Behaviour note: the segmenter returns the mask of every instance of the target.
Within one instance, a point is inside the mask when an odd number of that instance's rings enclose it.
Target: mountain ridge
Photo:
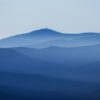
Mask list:
[[[0,40],[0,94],[0,99],[4,98],[6,98],[2,100],[22,100],[21,97],[24,100],[31,100],[28,98],[32,97],[32,99],[41,100],[43,97],[43,100],[67,100],[69,96],[69,98],[72,98],[68,100],[75,100],[73,99],[82,100],[88,100],[90,96],[93,100],[99,100],[100,96],[100,63],[100,34],[92,33],[80,34],[74,35],[76,34],[62,34],[58,32],[48,29],[41,29],[39,30],[24,34],[8,38],[4,40]],[[50,93],[47,92],[50,91]],[[88,99],[83,99],[86,98]]]
[[[33,31],[31,32],[18,35],[13,36],[5,39],[0,40],[0,48],[4,48],[17,47],[27,47],[32,46],[34,48],[46,48],[51,46],[66,47],[74,46],[78,47],[76,46],[81,46],[96,44],[100,44],[100,34],[96,33],[90,33],[74,34],[65,34],[55,31],[51,29],[49,29],[45,28],[47,29],[42,29]]]
[[[7,37],[8,38],[0,39],[2,40],[12,37],[22,35],[31,34],[35,32],[53,32],[54,33],[55,32],[59,34],[66,35],[75,35],[73,36],[78,35],[87,35],[85,34],[92,35],[100,35],[99,31],[98,33],[96,32],[87,32],[75,33],[71,33],[59,32],[52,29],[46,28],[42,28],[44,29],[39,29],[35,30],[25,33],[15,35]]]

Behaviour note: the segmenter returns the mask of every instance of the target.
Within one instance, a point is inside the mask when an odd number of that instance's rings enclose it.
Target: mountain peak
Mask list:
[[[37,30],[35,31],[47,32],[57,32],[58,34],[58,32],[52,29],[48,28],[44,28],[42,29]],[[34,32],[34,31],[33,30],[33,32]]]
[[[46,27],[47,28],[39,29],[42,31],[55,31],[51,29],[50,29]]]
[[[44,29],[41,29],[30,32],[31,34],[42,35],[61,35],[61,33],[51,29],[47,28],[42,28]]]

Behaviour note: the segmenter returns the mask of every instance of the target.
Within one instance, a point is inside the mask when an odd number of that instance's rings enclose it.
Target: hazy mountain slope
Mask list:
[[[16,51],[28,56],[39,60],[50,62],[61,64],[63,64],[63,66],[68,64],[72,64],[72,66],[74,65],[78,67],[78,65],[90,63],[94,62],[99,61],[100,57],[100,45],[95,45],[91,46],[85,46],[81,47],[65,48],[51,47],[47,48],[38,50],[39,49],[25,48],[15,48]]]
[[[88,36],[88,34],[86,37],[82,36],[83,37],[79,36],[81,37],[69,37],[69,38],[65,36],[64,38],[53,40],[41,43],[39,43],[25,46],[27,47],[40,49],[43,48],[47,48],[52,46],[61,47],[66,47],[64,48],[69,47],[76,47],[87,46],[91,46],[100,44],[100,36],[90,36],[92,35]]]
[[[78,90],[83,93],[84,92],[86,92],[84,88],[85,87],[89,89],[89,88],[91,89],[90,87],[95,85],[95,87],[93,87],[95,90],[96,86],[97,85],[98,85],[97,88],[99,85],[100,84],[89,82],[78,81],[76,80],[65,79],[61,78],[63,79],[58,78],[50,77],[44,75],[32,74],[15,73],[2,72],[0,72],[0,80],[1,78],[0,85],[2,85],[12,87],[16,87],[17,89],[17,86],[20,90],[20,88],[32,91],[34,90],[35,91],[45,91],[43,92],[48,91],[48,92],[53,91],[67,91],[65,90],[73,91],[75,89],[76,92]],[[82,92],[80,88],[79,87],[79,86],[81,87],[83,91]],[[90,86],[87,85],[90,84]]]
[[[100,75],[99,73],[96,73],[100,70],[98,69],[100,65],[99,61],[100,61],[99,59],[95,60],[92,58],[91,57],[95,55],[96,58],[96,55],[94,54],[89,57],[88,56],[88,55],[81,54],[78,50],[76,55],[76,52],[75,52],[71,55],[70,56],[71,52],[68,52],[66,48],[64,48],[64,50],[60,48],[57,48],[53,47],[55,48],[50,48],[41,50],[37,50],[25,48],[20,48],[4,49],[0,49],[0,70],[14,72],[28,73],[33,74],[35,73],[36,74],[46,75],[54,77],[62,78],[66,78],[70,79],[79,80],[89,81],[100,82],[100,78],[96,76],[100,76]],[[95,67],[94,65],[91,71],[91,66],[89,67],[88,65],[87,69],[85,68],[88,64],[91,65],[92,61],[98,64]],[[78,53],[81,56],[77,57],[77,56]],[[87,62],[86,62],[87,59],[91,61]],[[56,51],[58,52],[57,54],[55,53]],[[40,54],[42,54],[41,58],[40,55]],[[87,51],[83,50],[85,51],[84,53]],[[86,59],[85,62],[84,59],[85,59]],[[62,57],[61,55],[62,52]],[[70,51],[72,50],[68,50]],[[31,57],[30,55],[31,53]],[[82,62],[83,59],[83,63]],[[84,68],[84,72],[83,70]],[[97,54],[97,51],[96,52]],[[69,57],[68,55],[69,54]]]
[[[72,100],[76,99],[79,100],[83,100],[81,99],[90,100],[88,99],[93,100],[91,99],[99,100],[100,96],[99,97],[100,90],[100,86],[99,84],[86,82],[80,81],[69,80],[61,79],[54,78],[45,76],[37,75],[24,74],[0,72],[0,80],[1,78],[0,85],[0,99],[3,100],[29,100],[27,99],[31,100],[35,99],[36,100],[44,99],[42,100],[56,100],[54,99],[61,100],[67,100],[65,99]],[[96,91],[97,90],[99,91]]]
[[[42,30],[32,31],[32,32],[19,35],[14,36],[4,39],[0,41],[0,47],[6,48],[9,47],[22,47],[33,44],[45,42],[52,40],[55,40],[59,38],[62,38],[62,34],[52,30],[48,29],[40,29]]]
[[[45,62],[32,58],[29,57],[17,52],[12,49],[0,49],[0,70],[8,71],[12,72],[16,72],[29,73],[34,73],[32,72],[36,73],[35,72],[37,73],[40,72],[38,73],[43,72],[41,73],[45,72],[45,67],[48,66],[49,63],[47,62]]]
[[[93,33],[71,34],[62,34],[58,32],[48,29],[43,29],[39,30],[24,34],[11,37],[1,40],[0,41],[0,100],[42,100],[40,99],[47,100],[80,100],[99,100],[100,98],[99,93],[100,95],[100,40],[100,34]]]
[[[89,33],[73,34],[65,34],[58,32],[55,31],[50,29],[39,29],[41,30],[34,31],[27,33],[19,35],[14,36],[1,40],[0,41],[0,47],[3,48],[18,47],[25,47],[40,48],[44,48],[52,46],[65,47],[71,47],[75,46],[73,47],[84,46],[89,45],[100,44],[100,34],[96,33]]]

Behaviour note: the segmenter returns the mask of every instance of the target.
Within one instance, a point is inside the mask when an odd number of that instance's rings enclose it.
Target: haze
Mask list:
[[[100,32],[100,0],[0,0],[0,38],[3,38],[12,35],[24,33],[34,30],[47,27],[64,33],[72,33],[91,32]]]

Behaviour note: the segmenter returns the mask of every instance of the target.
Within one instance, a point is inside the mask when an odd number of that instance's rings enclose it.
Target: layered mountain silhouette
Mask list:
[[[93,47],[95,48],[94,50],[90,52],[91,47],[77,48],[76,49],[74,48],[69,49],[65,48],[64,49],[53,47],[55,48],[50,48],[46,49],[38,50],[30,48],[16,48],[4,49],[0,49],[0,57],[3,59],[0,59],[0,63],[1,65],[0,70],[3,71],[13,72],[22,73],[34,74],[33,73],[44,75],[61,78],[79,80],[95,82],[100,82],[100,77],[99,79],[100,73],[99,74],[100,66],[99,58],[100,59],[99,53],[98,55],[100,49]],[[86,55],[85,52],[87,51],[88,51]]]
[[[0,100],[42,100],[40,99],[47,100],[76,100],[74,99],[81,100],[99,100],[100,98],[99,93],[100,95],[100,40],[100,35],[99,33],[95,33],[89,32],[91,33],[71,34],[66,34],[54,31],[55,30],[47,29],[41,29],[39,30],[33,31],[29,33],[25,33],[20,35],[13,36],[5,39],[0,40]]]
[[[72,100],[76,99],[79,100],[83,100],[81,99],[90,100],[88,99],[92,100],[94,99],[99,100],[100,98],[98,92],[100,91],[95,91],[95,89],[98,90],[100,89],[100,85],[98,84],[86,82],[77,81],[75,80],[63,79],[51,77],[49,77],[41,75],[33,74],[34,75],[29,74],[15,73],[8,73],[0,72],[0,80],[1,78],[0,85],[0,99],[3,100],[35,100],[42,100],[40,99],[47,100],[56,100],[54,99],[61,100],[67,100],[65,99]]]
[[[32,32],[19,35],[14,36],[4,39],[0,41],[0,47],[4,48],[17,47],[23,47],[38,48],[47,48],[52,46],[63,47],[76,47],[85,46],[99,44],[100,42],[100,34],[96,33],[89,33],[73,34],[65,34],[58,32],[55,31],[50,29],[39,29],[41,30],[32,31]]]

